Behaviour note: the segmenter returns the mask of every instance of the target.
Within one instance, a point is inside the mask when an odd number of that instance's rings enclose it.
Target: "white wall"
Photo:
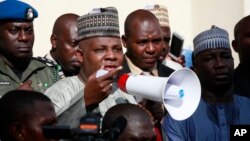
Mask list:
[[[50,43],[49,39],[53,25],[53,24],[57,17],[64,13],[71,12],[75,13],[81,16],[88,13],[92,8],[97,7],[102,7],[113,6],[117,8],[119,13],[120,28],[121,33],[123,33],[124,26],[123,24],[126,17],[129,13],[137,9],[142,8],[149,4],[154,4],[156,3],[165,5],[169,11],[170,23],[172,31],[176,31],[182,35],[183,35],[185,39],[190,40],[191,26],[191,0],[184,0],[186,1],[180,0],[171,1],[163,0],[149,0],[145,1],[139,0],[22,0],[28,3],[35,7],[39,11],[39,16],[34,22],[35,33],[36,37],[33,51],[35,56],[42,56],[48,52],[50,48]],[[182,24],[185,23],[185,25]]]
[[[248,0],[243,0],[244,11],[244,15],[249,15],[250,13],[250,9],[249,4],[250,6],[250,1]]]
[[[250,12],[250,6],[246,6],[250,4],[249,0],[22,0],[32,5],[37,9],[39,13],[39,17],[34,21],[36,38],[34,48],[34,56],[42,56],[48,52],[50,48],[50,43],[49,39],[54,21],[56,20],[56,18],[62,14],[70,12],[75,13],[81,16],[88,13],[92,8],[97,7],[102,7],[113,6],[117,8],[119,13],[120,29],[121,33],[123,34],[124,25],[123,24],[126,17],[129,13],[137,9],[145,7],[145,5],[158,3],[164,5],[168,8],[169,14],[170,25],[172,30],[177,32],[185,38],[184,47],[193,49],[192,39],[200,32],[210,28],[214,24],[227,30],[230,36],[230,40],[234,39],[233,38],[233,28],[237,21]],[[238,56],[234,53],[235,62],[237,67],[238,61]]]
[[[234,27],[237,22],[244,16],[244,5],[243,0],[193,0],[192,9],[193,17],[192,22],[193,20],[193,30],[192,34],[193,38],[200,32],[208,29],[211,28],[211,25],[215,25],[224,29],[228,31],[229,33],[229,37],[230,41],[234,39],[233,34]],[[233,55],[235,62],[235,67],[236,67],[239,61],[238,56],[233,50]]]

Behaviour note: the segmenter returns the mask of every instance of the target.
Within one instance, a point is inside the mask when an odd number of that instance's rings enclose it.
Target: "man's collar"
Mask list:
[[[45,58],[50,60],[54,62],[56,65],[57,63],[52,56],[50,52],[46,54],[45,57]]]
[[[128,66],[130,69],[132,74],[137,75],[141,74],[141,73],[144,71],[132,63],[132,62],[125,54],[125,58],[127,62]],[[154,76],[158,76],[157,65],[155,64],[153,68],[152,68],[150,72],[152,72]]]

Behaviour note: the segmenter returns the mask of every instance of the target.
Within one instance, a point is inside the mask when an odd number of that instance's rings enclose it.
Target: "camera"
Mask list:
[[[63,125],[59,125],[43,126],[43,133],[46,138],[53,139],[64,139],[74,141],[111,141],[116,140],[121,133],[122,133],[125,128],[127,124],[127,119],[121,116],[117,118],[116,119],[112,124],[110,129],[106,130],[102,133],[101,130],[101,115],[99,114],[87,114],[87,115],[81,118],[80,120],[80,124],[78,128],[73,128],[73,129],[68,126]]]

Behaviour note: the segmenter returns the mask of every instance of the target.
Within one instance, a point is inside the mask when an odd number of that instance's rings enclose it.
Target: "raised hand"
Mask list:
[[[91,75],[90,76],[87,80],[84,91],[84,97],[85,105],[88,106],[93,104],[97,104],[98,103],[107,97],[112,91],[112,84],[116,76],[122,68],[121,66],[115,69],[110,71],[103,75],[99,77],[96,77],[96,72]]]
[[[27,90],[31,91],[35,90],[31,87],[32,83],[32,80],[29,80],[25,81],[25,82],[20,84],[20,86],[16,89]]]

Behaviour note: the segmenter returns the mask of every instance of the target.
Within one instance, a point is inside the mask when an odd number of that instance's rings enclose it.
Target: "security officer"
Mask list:
[[[80,16],[72,13],[66,13],[64,14],[59,16],[56,20],[53,27],[52,33],[50,37],[51,46],[51,50],[43,57],[39,57],[37,58],[52,68],[54,72],[58,74],[58,80],[67,77],[77,75],[79,72],[81,64],[78,58],[77,59],[78,41],[77,23],[77,19]]]
[[[26,3],[19,1],[8,0],[0,2],[0,10],[1,8],[0,17],[0,97],[4,95],[7,92],[14,89],[20,89],[33,90],[43,92],[50,86],[54,83],[55,76],[52,71],[50,67],[43,63],[33,58],[32,50],[34,41],[34,37],[33,22],[34,18],[38,17],[38,12],[31,6]]]

